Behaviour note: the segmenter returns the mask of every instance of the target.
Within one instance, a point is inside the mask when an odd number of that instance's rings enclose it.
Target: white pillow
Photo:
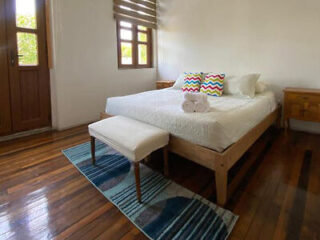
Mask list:
[[[246,96],[252,98],[255,96],[255,90],[256,84],[260,76],[260,74],[247,74],[249,75],[239,76],[230,76],[225,78],[224,87],[224,93],[228,94]]]
[[[178,77],[173,86],[173,90],[174,89],[178,90],[182,88],[184,84],[184,75],[186,74],[182,73],[178,76]]]
[[[262,81],[258,81],[256,84],[255,88],[255,92],[258,93],[262,93],[266,91],[268,86],[268,84],[266,82]]]

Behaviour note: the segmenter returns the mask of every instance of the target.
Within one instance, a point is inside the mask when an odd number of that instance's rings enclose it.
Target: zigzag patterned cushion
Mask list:
[[[184,84],[182,88],[182,91],[185,92],[198,92],[200,91],[200,87],[203,73],[187,73],[186,71],[184,78]]]
[[[214,74],[210,73],[206,75],[205,79],[201,85],[201,87],[200,92],[204,93],[208,95],[218,97],[222,96],[224,83],[225,74]]]

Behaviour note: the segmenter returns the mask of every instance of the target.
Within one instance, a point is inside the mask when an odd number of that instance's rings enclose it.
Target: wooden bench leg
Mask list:
[[[136,188],[137,198],[140,204],[141,202],[141,195],[140,180],[140,166],[139,162],[135,162],[134,165],[135,178],[136,184]]]
[[[94,166],[96,162],[95,153],[95,138],[91,136],[91,151],[92,159],[92,163]]]
[[[163,149],[164,166],[164,174],[167,178],[169,175],[169,166],[168,159],[169,161],[168,156],[168,148],[166,145]]]
[[[216,188],[217,194],[217,201],[218,205],[223,206],[226,204],[227,200],[227,188],[228,176],[228,172],[224,169],[217,169],[215,173]]]
[[[145,162],[143,163],[147,163],[150,162],[151,158],[151,155],[149,155],[143,160]]]

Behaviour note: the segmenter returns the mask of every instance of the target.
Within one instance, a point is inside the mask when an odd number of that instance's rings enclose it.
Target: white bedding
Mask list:
[[[209,113],[185,113],[180,109],[184,98],[182,90],[169,89],[157,90],[121,97],[115,97],[107,99],[106,112],[112,115],[120,115],[132,118],[158,127],[168,131],[173,135],[202,146],[221,152],[234,143],[265,118],[270,113],[276,109],[276,102],[274,94],[270,92],[261,93],[252,98],[236,96],[208,97],[211,109]]]

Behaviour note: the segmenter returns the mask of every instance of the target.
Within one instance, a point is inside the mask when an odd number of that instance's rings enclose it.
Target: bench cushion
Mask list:
[[[143,123],[139,121],[121,116],[115,116],[89,125],[89,131],[90,135],[94,137],[118,151],[131,160],[136,162],[142,160],[154,151],[163,147],[167,145],[169,141],[169,134],[168,132],[153,126]]]

